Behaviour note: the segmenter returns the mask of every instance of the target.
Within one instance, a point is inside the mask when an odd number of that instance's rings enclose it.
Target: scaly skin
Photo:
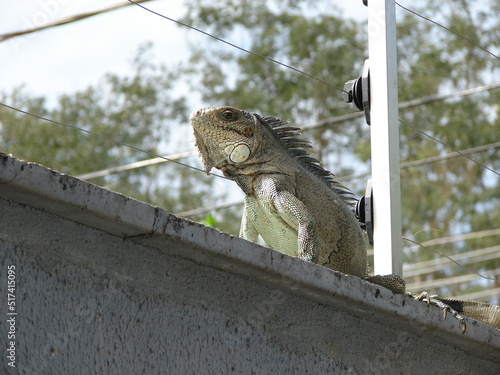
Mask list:
[[[366,277],[366,250],[365,241],[358,222],[349,206],[353,202],[349,190],[334,181],[331,174],[320,167],[318,161],[310,157],[303,149],[310,146],[307,142],[297,137],[299,129],[287,126],[285,122],[273,117],[262,117],[257,114],[227,106],[201,109],[192,113],[190,117],[198,149],[207,174],[214,167],[221,170],[225,176],[235,181],[245,193],[245,204],[239,236],[255,243],[259,234],[270,247],[283,253],[317,263],[334,270],[364,278],[371,282],[385,287],[393,291],[440,307],[444,313],[449,312],[462,323],[462,333],[466,332],[465,320],[461,314],[500,328],[500,307],[479,302],[444,299],[424,293],[414,295],[405,292],[405,281],[396,275]]]

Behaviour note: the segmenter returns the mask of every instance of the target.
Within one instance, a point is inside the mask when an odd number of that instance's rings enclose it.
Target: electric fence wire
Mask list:
[[[221,42],[246,53],[266,60],[289,69],[310,78],[334,88],[343,92],[347,92],[342,88],[306,72],[285,63],[279,61],[270,57],[251,51],[205,31],[183,22],[172,18],[155,11],[136,2],[132,0],[128,0],[128,1],[149,12],[160,17],[188,28]]]
[[[431,249],[427,246],[423,245],[420,243],[407,237],[403,237],[403,240],[407,241],[416,245],[426,250],[434,253],[442,257],[446,258],[451,262],[463,269],[473,273],[478,276],[479,276],[484,279],[495,280],[495,278],[486,276],[480,273],[475,271],[461,263],[452,258],[441,251]]]
[[[494,83],[467,89],[460,90],[449,93],[442,94],[442,93],[431,94],[404,102],[398,104],[398,109],[404,109],[416,107],[426,104],[448,99],[454,97],[459,97],[472,95],[480,92],[500,89],[500,83]],[[314,124],[306,125],[301,128],[304,131],[315,129],[325,126],[354,119],[365,116],[363,112],[355,112],[339,116],[324,119]]]
[[[404,10],[417,16],[450,32],[456,35],[489,54],[495,58],[500,60],[500,57],[479,44],[475,42],[469,38],[443,25],[438,22],[420,14],[419,13],[408,8],[403,6],[397,2],[395,2],[395,4]]]
[[[422,246],[434,246],[439,245],[439,246],[460,241],[472,240],[492,236],[500,236],[500,227],[496,227],[473,232],[469,232],[452,235],[436,238],[431,239],[420,243],[415,246],[409,248],[410,251],[415,250]],[[414,235],[409,238],[414,237],[423,231],[420,231]],[[411,266],[415,267],[419,268],[416,266]]]
[[[159,155],[154,153],[126,143],[120,141],[116,139],[105,134],[89,130],[73,125],[51,119],[50,118],[35,114],[29,112],[0,102],[0,105],[9,109],[16,111],[25,115],[33,117],[37,119],[56,124],[83,132],[87,134],[96,136],[104,138],[115,144],[126,147],[151,156],[162,159],[166,161],[173,162],[182,166],[198,171],[205,173],[202,169],[180,162],[174,158],[169,158],[165,156]],[[219,175],[210,173],[210,174],[221,178],[226,179],[226,177]]]
[[[495,58],[500,60],[500,57],[495,54],[484,47],[465,36],[441,24],[440,23],[422,15],[417,12],[405,7],[397,2],[394,3],[404,10],[423,19],[444,29],[456,35],[489,54]],[[421,130],[405,121],[399,118],[399,122],[410,128],[431,139],[435,142],[440,144],[452,150],[456,153],[470,160],[485,169],[495,174],[500,177],[500,173],[485,165],[479,162],[458,150]]]
[[[500,177],[500,173],[493,169],[481,163],[467,155],[468,154],[463,153],[455,148],[428,134],[414,126],[405,121],[400,118],[399,117],[399,122],[412,129],[429,138],[435,142],[440,144],[452,150],[459,155],[468,159],[483,168],[491,172]]]

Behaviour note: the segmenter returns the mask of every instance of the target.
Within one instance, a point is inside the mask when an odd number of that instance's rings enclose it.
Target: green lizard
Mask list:
[[[390,289],[395,293],[406,294],[404,280],[396,275],[367,277],[367,254],[364,234],[353,211],[356,200],[350,190],[334,180],[334,175],[322,168],[318,160],[310,156],[305,149],[311,147],[310,143],[300,138],[299,128],[289,126],[287,122],[274,117],[265,117],[229,106],[214,108],[205,108],[193,112],[190,117],[197,146],[207,174],[214,167],[221,170],[226,177],[235,181],[245,194],[244,209],[240,231],[240,237],[256,243],[259,234],[270,247],[286,254],[319,264],[331,269],[363,278]],[[482,321],[500,328],[500,307],[477,302],[440,299],[424,294],[412,297],[425,300],[451,313],[462,322],[463,332],[466,328],[462,314]]]

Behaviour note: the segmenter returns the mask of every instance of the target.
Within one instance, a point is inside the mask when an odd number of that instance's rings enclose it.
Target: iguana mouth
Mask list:
[[[202,160],[204,167],[204,172],[208,175],[213,167],[220,169],[224,165],[226,160],[224,159],[218,162],[214,161],[211,157],[211,153],[197,130],[193,130],[194,135],[195,139],[195,145],[198,150],[200,156]]]

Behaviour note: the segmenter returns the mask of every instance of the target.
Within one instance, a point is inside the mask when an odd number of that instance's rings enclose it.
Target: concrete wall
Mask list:
[[[5,374],[322,374],[495,374],[500,366],[500,332],[496,329],[468,318],[466,335],[461,335],[459,323],[450,317],[443,323],[440,310],[398,295],[354,277],[337,273],[176,217],[165,211],[59,173],[0,154],[0,340],[2,351],[0,373]],[[9,315],[7,292],[10,266],[15,266],[15,315]],[[15,368],[9,366],[9,341],[14,341]],[[16,335],[14,340],[8,340],[8,333]]]

